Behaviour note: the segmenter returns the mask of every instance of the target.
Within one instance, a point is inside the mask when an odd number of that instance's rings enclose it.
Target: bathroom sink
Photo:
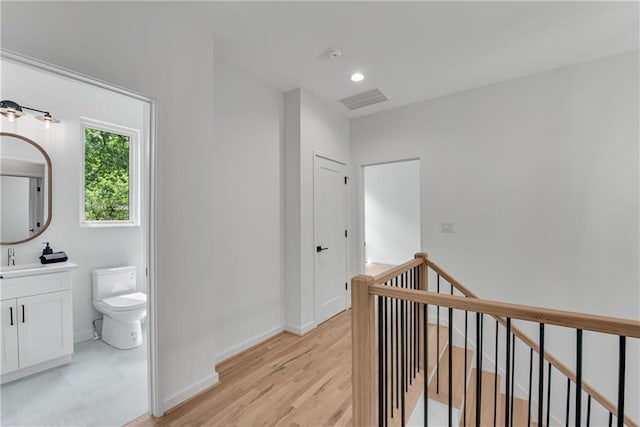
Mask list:
[[[0,266],[0,279],[6,279],[11,278],[46,274],[71,270],[77,267],[76,263],[69,262],[49,264],[39,264],[35,263],[29,264],[23,264],[11,266]]]

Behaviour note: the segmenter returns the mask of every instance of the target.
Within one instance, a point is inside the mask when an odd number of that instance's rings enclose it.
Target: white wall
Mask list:
[[[317,154],[350,165],[350,145],[349,122],[343,115],[320,102],[305,90],[297,89],[285,94],[285,179],[286,183],[285,200],[286,281],[285,286],[285,328],[295,333],[304,333],[315,326],[314,301],[314,259],[315,255],[313,211],[313,189],[314,155]]]
[[[365,258],[366,262],[399,265],[413,258],[415,254],[420,251],[420,164],[419,160],[404,161],[365,166],[363,170],[366,254]]]
[[[214,67],[214,105],[216,143],[213,147],[211,192],[216,204],[213,216],[206,224],[215,228],[216,233],[211,243],[211,267],[216,273],[213,285],[216,297],[213,306],[215,312],[217,361],[224,359],[282,330],[284,305],[282,267],[283,263],[282,192],[282,145],[283,95],[231,63],[216,56]]]
[[[512,80],[352,120],[351,127],[354,171],[359,165],[413,157],[421,157],[422,247],[431,257],[479,295],[486,298],[635,319],[640,318],[639,259],[639,160],[638,51],[634,51],[582,64]],[[594,339],[586,344],[585,378],[616,402],[615,375],[600,360],[617,350]],[[638,402],[638,353],[636,341],[628,349],[628,402]],[[576,340],[573,334],[549,336],[550,351],[574,367],[574,349],[565,345]],[[441,220],[455,220],[455,234],[444,234],[439,231]],[[638,418],[638,405],[627,405],[629,412]],[[353,244],[354,254],[361,256],[359,244]],[[357,200],[353,209],[361,209]]]
[[[211,193],[213,148],[213,37],[211,28],[204,29],[182,18],[174,3],[141,3],[57,2],[27,3],[17,2],[2,4],[2,46],[142,93],[157,100],[157,215],[156,232],[158,252],[156,278],[158,305],[158,349],[159,395],[166,409],[218,380],[213,366],[215,359],[213,302],[215,273],[211,269],[211,244],[218,230],[202,225],[214,216],[216,203]]]
[[[64,250],[72,261],[80,266],[73,273],[73,305],[74,337],[76,342],[93,338],[92,321],[103,316],[92,305],[91,269],[125,265],[135,265],[138,271],[137,284],[139,290],[144,291],[144,231],[142,227],[80,228],[80,181],[83,175],[82,166],[84,143],[80,122],[81,116],[140,130],[140,145],[146,145],[145,112],[146,105],[141,101],[3,59],[0,63],[2,69],[2,99],[8,99],[36,108],[49,109],[53,115],[61,120],[60,124],[52,125],[50,130],[45,130],[43,123],[37,120],[29,113],[12,123],[3,118],[0,122],[0,129],[22,135],[37,142],[51,156],[53,177],[53,204],[51,224],[44,233],[30,242],[8,246],[16,249],[16,264],[38,263],[43,248],[42,241],[49,241],[54,251]],[[2,265],[6,265],[6,245],[1,252]]]

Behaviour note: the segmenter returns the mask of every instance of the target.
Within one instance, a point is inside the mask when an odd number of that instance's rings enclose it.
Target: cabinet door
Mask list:
[[[1,301],[0,316],[2,324],[1,329],[2,336],[1,337],[2,348],[0,350],[1,356],[0,373],[4,374],[12,371],[18,369],[18,329],[17,308],[15,299]]]
[[[73,350],[71,291],[60,291],[17,299],[18,318],[19,366],[23,368],[65,355],[71,354]]]

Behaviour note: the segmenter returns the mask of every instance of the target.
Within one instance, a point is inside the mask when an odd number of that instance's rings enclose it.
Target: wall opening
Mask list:
[[[409,160],[363,166],[364,184],[364,212],[365,234],[364,249],[366,269],[370,274],[377,274],[375,266],[381,267],[400,264],[412,258],[420,249],[420,159]]]

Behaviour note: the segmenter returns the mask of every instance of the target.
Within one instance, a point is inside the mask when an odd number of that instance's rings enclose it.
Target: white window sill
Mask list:
[[[106,221],[84,222],[79,223],[81,228],[108,228],[131,227],[138,227],[141,225],[137,222],[133,221]]]

